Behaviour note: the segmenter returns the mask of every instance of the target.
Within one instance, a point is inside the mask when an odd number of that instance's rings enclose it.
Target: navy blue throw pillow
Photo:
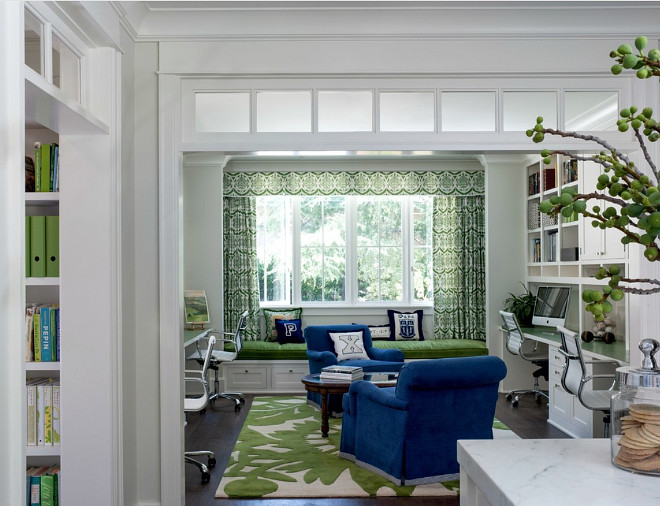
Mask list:
[[[391,335],[390,340],[424,340],[424,336],[422,330],[422,324],[423,310],[418,310],[411,312],[403,312],[392,310],[388,310],[388,316],[390,323]]]
[[[303,336],[300,319],[286,320],[276,319],[275,323],[277,335],[277,339],[280,344],[293,343],[305,343]]]

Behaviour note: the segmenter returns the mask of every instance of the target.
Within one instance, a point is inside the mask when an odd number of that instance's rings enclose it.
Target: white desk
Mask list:
[[[660,477],[633,474],[614,467],[610,462],[610,439],[549,439],[537,440],[459,440],[457,456],[460,467],[460,506],[572,506],[596,505],[601,506],[655,505],[660,504]]]

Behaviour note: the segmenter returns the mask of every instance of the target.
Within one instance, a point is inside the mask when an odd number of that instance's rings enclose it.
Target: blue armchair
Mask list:
[[[307,346],[307,352],[310,374],[320,373],[323,367],[337,365],[338,361],[333,342],[327,332],[348,332],[362,330],[365,350],[369,359],[349,360],[342,361],[341,365],[360,366],[366,372],[397,371],[404,365],[403,351],[396,349],[378,349],[373,347],[370,330],[367,325],[351,324],[342,325],[323,325],[307,326],[304,330],[304,336]],[[335,415],[342,412],[342,400],[340,395],[330,395],[328,400],[330,413]],[[321,403],[320,394],[308,392],[307,396],[309,404],[319,407]]]
[[[479,356],[418,361],[405,364],[401,369],[396,388],[380,388],[366,381],[355,381],[344,396],[340,456],[348,459],[389,479],[399,485],[414,485],[458,478],[459,466],[457,462],[457,439],[493,439],[492,429],[499,383],[506,376],[506,366],[502,360],[493,356]]]

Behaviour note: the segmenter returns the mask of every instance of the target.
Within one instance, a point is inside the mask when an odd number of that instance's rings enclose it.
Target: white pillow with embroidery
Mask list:
[[[365,349],[363,337],[363,330],[357,331],[335,332],[329,331],[328,336],[332,339],[337,357],[338,361],[353,360],[357,360],[361,359],[370,360]]]

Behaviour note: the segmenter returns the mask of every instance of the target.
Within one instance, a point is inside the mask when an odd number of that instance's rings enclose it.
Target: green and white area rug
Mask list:
[[[256,397],[240,433],[229,462],[216,493],[216,497],[251,498],[263,497],[272,498],[287,498],[397,496],[429,496],[458,495],[459,480],[423,485],[399,487],[389,481],[338,456],[341,432],[341,419],[330,418],[329,438],[321,437],[319,412],[307,405],[304,397],[290,396],[286,397]],[[518,438],[515,434],[495,419],[494,426],[494,438]]]

